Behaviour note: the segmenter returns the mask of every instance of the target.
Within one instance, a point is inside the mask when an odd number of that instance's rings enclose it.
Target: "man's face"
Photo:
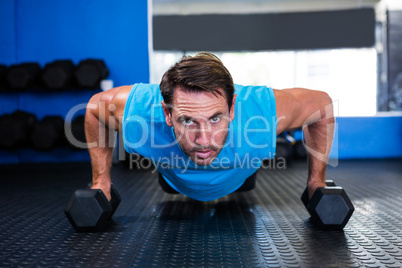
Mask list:
[[[177,88],[174,93],[172,106],[170,111],[164,102],[162,102],[167,124],[174,129],[176,139],[183,152],[189,156],[195,164],[202,166],[211,164],[218,155],[225,143],[228,135],[228,130],[229,122],[234,119],[234,108],[236,96],[234,96],[232,106],[230,110],[227,104],[227,100],[223,96],[205,92],[199,93],[187,92]]]

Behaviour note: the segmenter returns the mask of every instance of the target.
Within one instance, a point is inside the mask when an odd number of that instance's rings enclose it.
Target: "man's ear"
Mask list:
[[[165,119],[168,126],[171,127],[173,126],[172,120],[171,113],[168,107],[165,103],[166,102],[162,101],[161,102],[165,116]]]
[[[235,117],[235,104],[237,95],[236,93],[233,97],[232,104],[230,110],[230,121],[233,121]]]

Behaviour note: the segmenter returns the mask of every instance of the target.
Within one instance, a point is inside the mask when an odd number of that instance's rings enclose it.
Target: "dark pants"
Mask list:
[[[246,179],[242,186],[235,191],[236,192],[242,192],[249,191],[255,188],[256,179],[258,170]],[[166,181],[161,174],[162,173],[158,173],[159,183],[162,189],[167,193],[171,194],[175,194],[179,193],[170,186]]]

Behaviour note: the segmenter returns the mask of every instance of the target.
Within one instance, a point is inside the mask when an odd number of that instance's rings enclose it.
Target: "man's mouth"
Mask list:
[[[197,150],[199,151],[195,151],[196,156],[199,158],[204,159],[209,157],[213,152],[213,150]]]

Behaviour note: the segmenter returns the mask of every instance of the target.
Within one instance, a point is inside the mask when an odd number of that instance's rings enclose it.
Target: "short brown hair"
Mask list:
[[[222,95],[220,89],[222,89],[230,110],[231,107],[234,93],[234,83],[231,75],[218,57],[211,53],[207,52],[199,52],[194,57],[188,56],[183,56],[181,60],[171,67],[165,73],[162,78],[160,85],[161,93],[166,104],[172,104],[174,92],[177,87],[190,92],[208,92],[213,93],[216,97],[216,94]]]

